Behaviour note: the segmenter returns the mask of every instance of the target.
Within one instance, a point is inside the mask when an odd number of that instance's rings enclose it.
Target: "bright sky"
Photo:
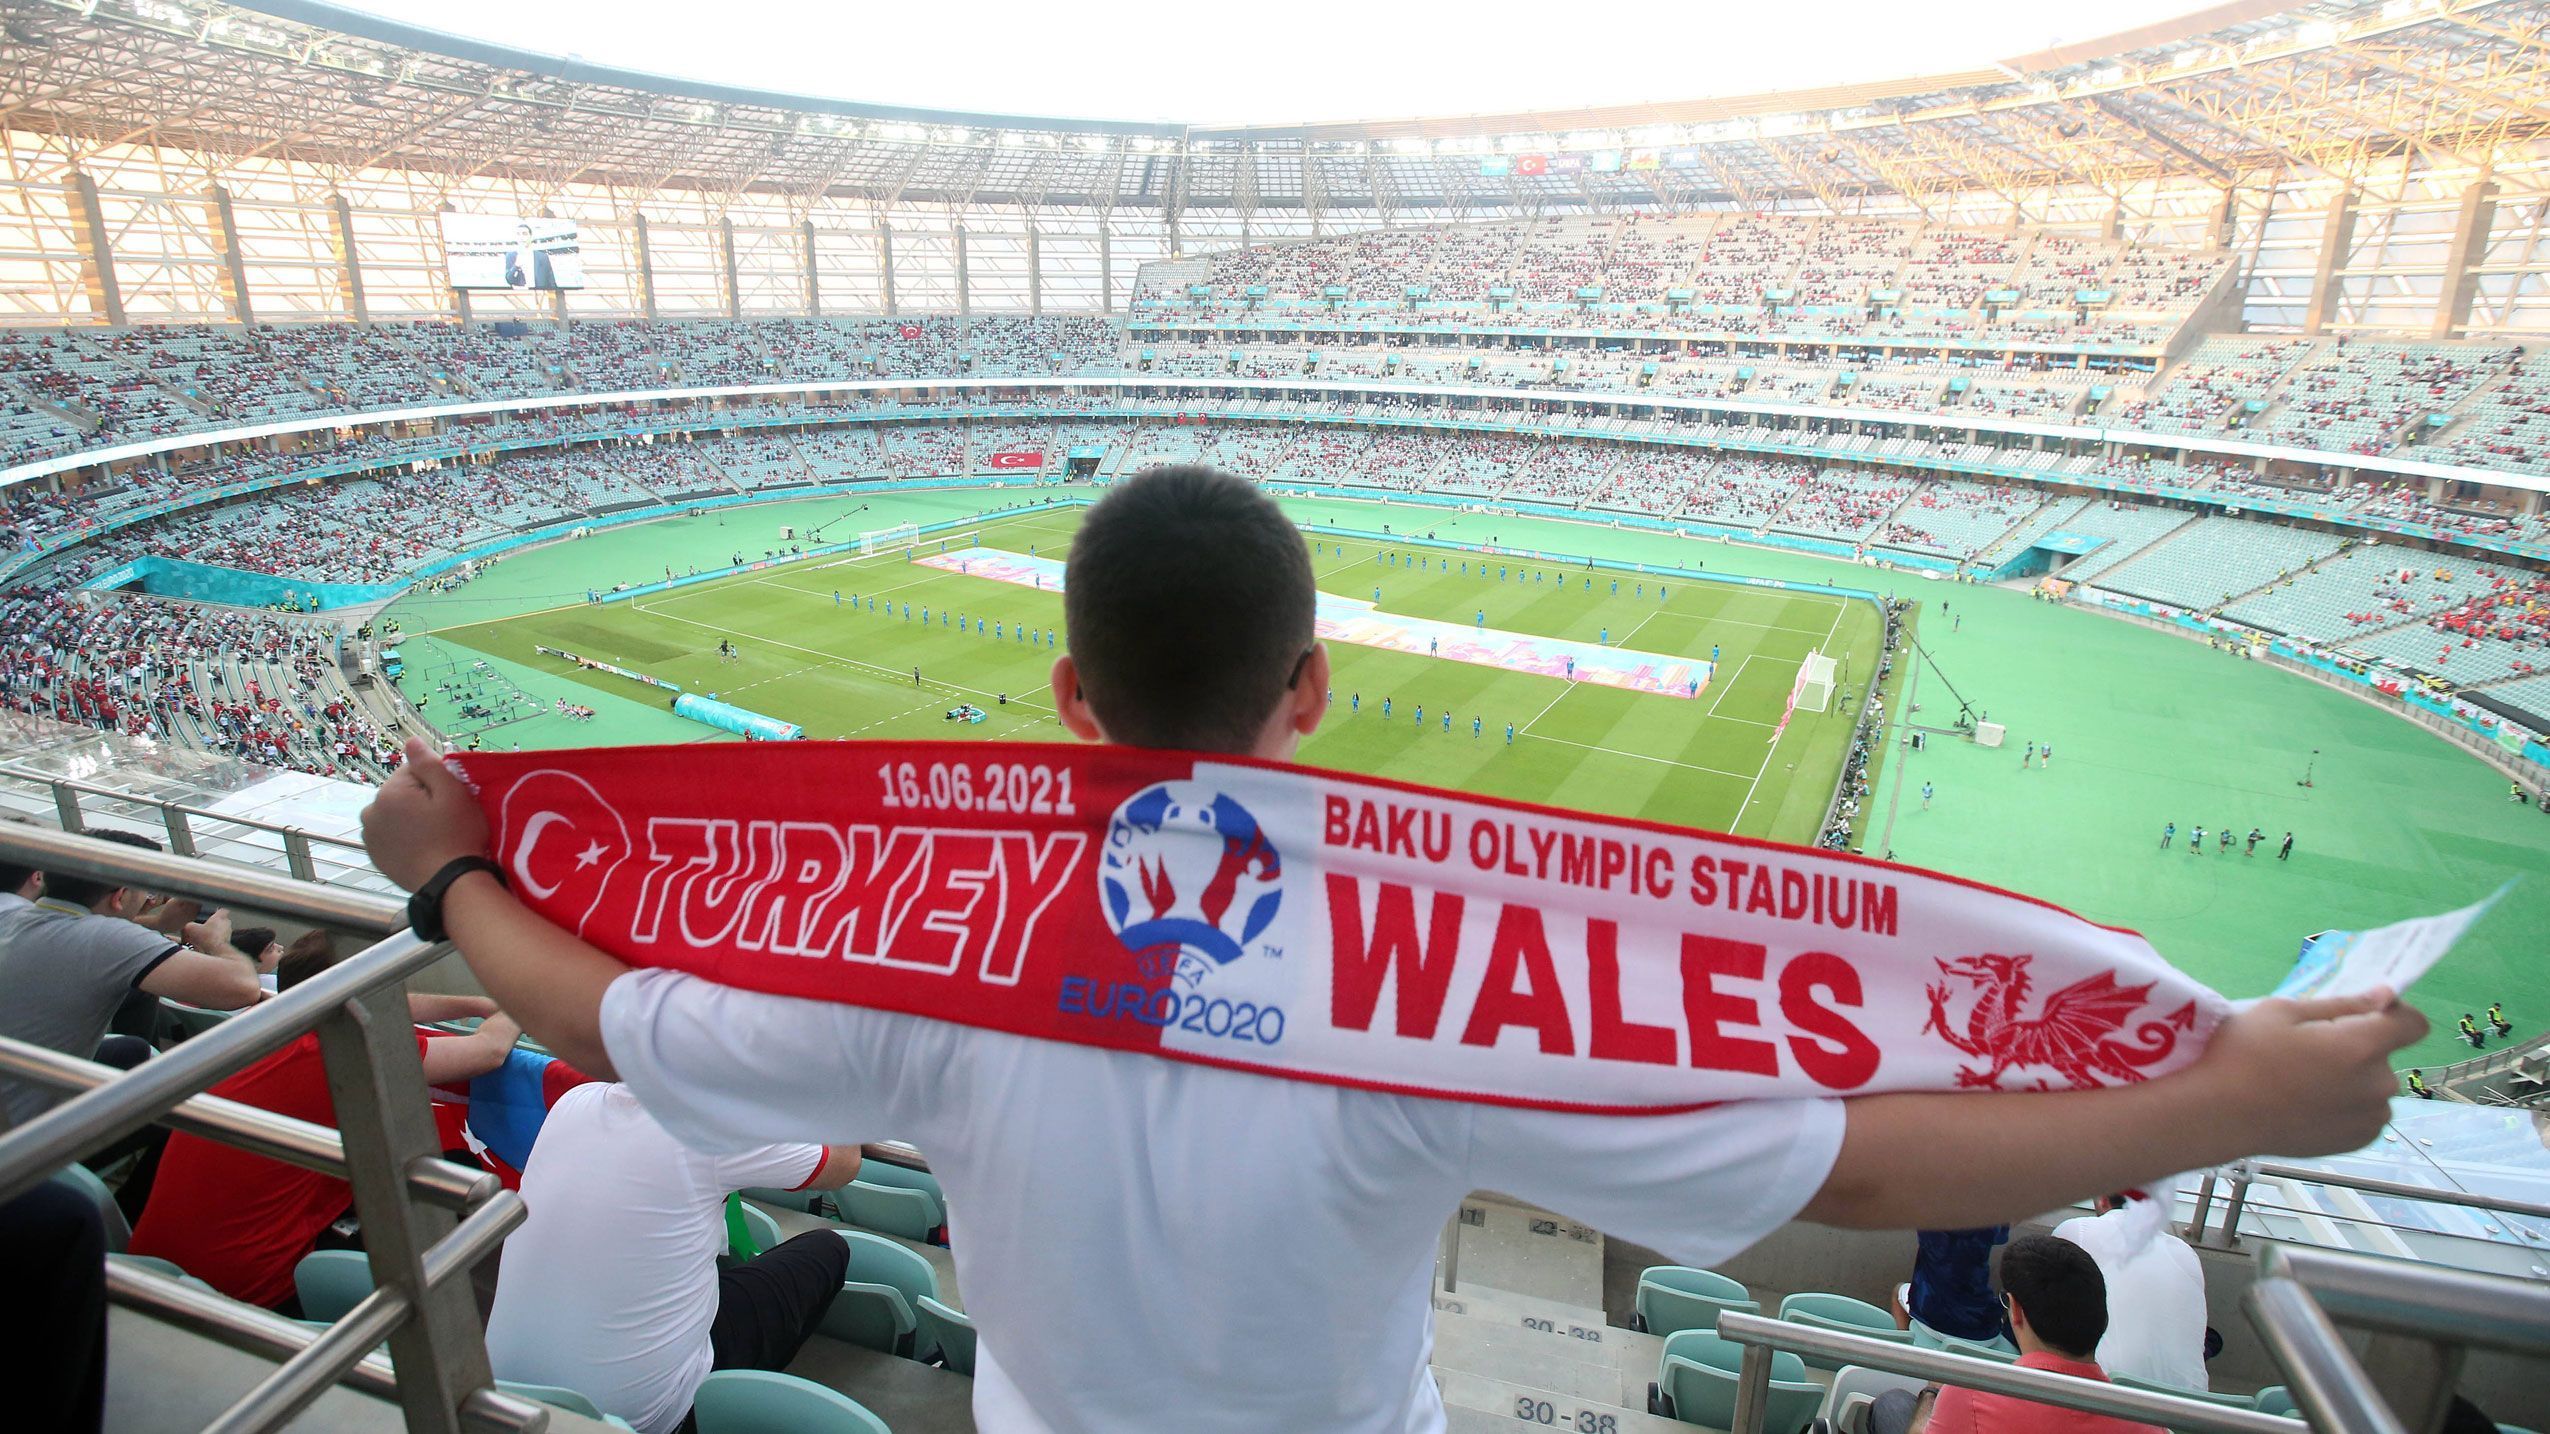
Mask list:
[[[843,0],[726,0],[715,6],[588,0],[347,0],[353,7],[422,26],[649,72],[857,101],[1058,116],[1214,124],[1436,116],[1727,95],[1963,69],[2192,12],[2204,0],[2099,0],[2093,4],[2050,4],[2043,0],[1613,0],[1597,5],[1549,0],[1281,0],[1252,4],[1190,0],[944,0],[926,5]]]

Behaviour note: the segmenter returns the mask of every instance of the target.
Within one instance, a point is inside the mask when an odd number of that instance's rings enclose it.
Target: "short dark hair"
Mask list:
[[[233,929],[230,943],[233,949],[255,960],[267,946],[274,944],[279,937],[275,928],[255,927]]]
[[[277,962],[276,971],[278,993],[290,990],[298,984],[325,971],[339,960],[333,935],[324,929],[312,929],[296,939]]]
[[[0,893],[17,893],[36,873],[38,869],[31,865],[12,863],[0,863]]]
[[[1253,484],[1205,465],[1153,467],[1120,484],[1089,510],[1071,544],[1065,587],[1066,633],[1085,699],[1110,739],[1134,745],[1237,754],[1251,749],[1315,642],[1315,586],[1306,545],[1275,503]]]
[[[2013,1240],[2001,1254],[2000,1279],[2004,1292],[2017,1302],[2038,1339],[2058,1353],[2085,1360],[2092,1358],[2108,1324],[2107,1295],[2103,1276],[2095,1260],[2077,1244],[2048,1235],[2028,1235]]]
[[[90,907],[126,883],[105,881],[47,870],[45,874],[45,894],[51,898],[85,908]],[[163,844],[156,839],[128,831],[108,829],[84,833],[96,839],[153,851],[164,850]]]

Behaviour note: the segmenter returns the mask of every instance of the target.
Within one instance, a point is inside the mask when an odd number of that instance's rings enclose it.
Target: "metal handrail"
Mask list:
[[[2261,1279],[2287,1278],[2308,1289],[2332,1317],[2353,1327],[2523,1355],[2550,1355],[2550,1286],[2535,1280],[2314,1247],[2270,1246],[2259,1254]]]
[[[186,1099],[162,1114],[157,1123],[320,1173],[343,1176],[347,1168],[341,1135],[333,1128],[205,1093]],[[0,1073],[64,1090],[87,1091],[126,1076],[123,1069],[81,1060],[13,1038],[0,1037]],[[457,1212],[472,1211],[504,1187],[493,1173],[435,1159],[419,1162],[409,1173],[409,1188],[415,1195]]]
[[[174,814],[281,836],[297,836],[314,843],[360,851],[364,848],[359,840],[212,810],[161,797],[121,790],[74,778],[29,771],[12,765],[0,765],[0,780],[15,780],[43,784],[57,792],[65,791],[144,806],[166,814]]]
[[[364,1223],[375,1290],[345,1319],[294,1346],[284,1362],[210,1424],[224,1434],[258,1434],[281,1425],[359,1367],[385,1337],[402,1363],[393,1389],[412,1432],[457,1434],[464,1415],[505,1428],[543,1428],[547,1413],[521,1400],[490,1399],[492,1376],[466,1271],[496,1248],[526,1212],[519,1195],[497,1191],[455,1225],[446,1211],[417,1204],[419,1184],[477,1193],[477,1179],[438,1160],[421,1065],[398,984],[441,957],[445,948],[401,930],[403,907],[395,901],[248,868],[141,850],[74,834],[0,824],[0,857],[101,881],[232,901],[359,931],[396,934],[128,1072],[106,1078],[79,1061],[31,1061],[38,1073],[86,1090],[0,1137],[0,1202],[34,1186],[76,1156],[180,1111],[216,1140],[244,1130],[251,1146],[343,1172]],[[336,1150],[297,1123],[254,1120],[201,1094],[207,1087],[314,1030],[338,1114]]]
[[[2349,1352],[2336,1326],[2305,1289],[2289,1278],[2261,1276],[2243,1297],[2245,1306],[2270,1355],[2284,1376],[2289,1392],[2312,1430],[2337,1430],[2355,1434],[2407,1434],[2406,1427]]]
[[[109,1299],[223,1344],[263,1357],[287,1359],[313,1343],[321,1332],[284,1317],[131,1264],[110,1260],[105,1267]],[[548,1409],[530,1399],[489,1386],[476,1391],[462,1404],[461,1413],[473,1428],[496,1434],[538,1434],[548,1424]],[[341,1382],[362,1392],[394,1400],[399,1394],[394,1365],[384,1356],[367,1351],[341,1373]]]
[[[2284,1179],[2424,1202],[2474,1209],[2492,1213],[2550,1219],[2550,1204],[2507,1198],[2485,1196],[2370,1177],[2313,1170],[2309,1168],[2263,1162],[2249,1166],[2250,1178]]]
[[[1760,1434],[1774,1350],[1840,1361],[1865,1368],[2156,1425],[2184,1434],[2297,1434],[2292,1419],[2217,1404],[2185,1395],[2162,1393],[2004,1363],[1983,1357],[1927,1348],[1730,1310],[1719,1315],[1717,1333],[1745,1348],[1730,1434]]]

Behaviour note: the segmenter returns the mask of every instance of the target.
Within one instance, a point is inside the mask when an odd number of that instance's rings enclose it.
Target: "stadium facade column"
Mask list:
[[[342,193],[332,193],[329,198],[340,298],[350,319],[357,324],[369,324],[368,307],[356,244],[350,203]]]
[[[799,221],[799,234],[805,289],[807,315],[819,318],[822,314],[821,290],[817,257],[815,225],[810,218]]]
[[[210,191],[210,206],[221,263],[221,284],[224,300],[235,321],[244,327],[255,323],[236,224],[232,196],[226,187],[216,184]]]
[[[114,258],[94,179],[85,171],[73,172],[73,201],[79,217],[77,237],[81,252],[83,282],[92,312],[102,316],[109,325],[122,326],[127,322],[114,267]]]
[[[895,278],[893,239],[894,230],[890,220],[881,214],[876,221],[880,289],[885,313],[899,312]]]
[[[2304,332],[2315,335],[2325,333],[2336,308],[2337,275],[2352,247],[2359,192],[2354,185],[2347,185],[2331,202],[2327,211],[2314,270],[2314,280],[2305,315]]]
[[[2462,196],[2452,232],[2430,337],[2441,339],[2457,338],[2466,332],[2479,284],[2473,261],[2483,254],[2495,220],[2497,187],[2491,169],[2483,167]]]
[[[1114,296],[1112,250],[1112,206],[1101,209],[1098,227],[1098,246],[1101,287],[1101,311],[1114,312]]]
[[[2103,237],[2110,243],[2121,242],[2124,227],[2125,207],[2123,195],[2113,195],[2103,223]]]
[[[968,259],[968,234],[961,221],[951,224],[953,262],[958,312],[960,316],[971,316],[970,274]]]
[[[631,215],[634,257],[634,283],[641,317],[651,320],[658,317],[656,290],[651,261],[651,246],[647,219],[642,210],[634,210]]]
[[[1041,235],[1031,215],[1027,220],[1025,234],[1028,277],[1028,292],[1030,315],[1042,316]]]
[[[736,239],[731,215],[720,214],[717,226],[719,269],[727,318],[738,319],[742,318],[739,271],[736,254]]]
[[[2209,247],[2217,252],[2229,249],[2235,241],[2237,230],[2238,190],[2236,185],[2226,185],[2214,212],[2209,238]]]

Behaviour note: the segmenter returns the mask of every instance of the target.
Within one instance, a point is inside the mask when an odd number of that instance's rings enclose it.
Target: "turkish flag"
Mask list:
[[[996,469],[1039,469],[1044,465],[1045,455],[1042,450],[1010,450],[993,453],[988,459],[989,467]]]
[[[1518,156],[1514,163],[1514,173],[1524,176],[1535,176],[1547,173],[1549,166],[1549,157],[1545,154],[1533,153]]]
[[[633,847],[625,820],[585,779],[561,770],[534,772],[511,787],[499,816],[500,837],[510,854],[507,867],[515,889],[538,901],[557,903],[557,920],[579,933]],[[465,764],[456,760],[465,777]]]
[[[905,341],[918,340],[923,336],[923,329],[919,324],[906,323],[899,326],[899,337]]]

